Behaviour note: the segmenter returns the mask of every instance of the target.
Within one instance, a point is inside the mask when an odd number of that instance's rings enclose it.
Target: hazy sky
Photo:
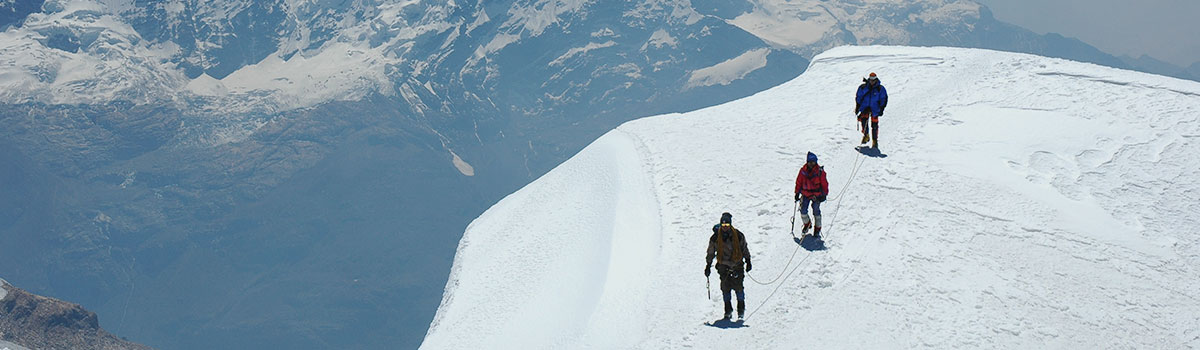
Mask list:
[[[992,9],[995,16],[999,20],[1024,27],[1039,33],[1055,32],[1065,36],[1078,38],[1111,54],[1119,56],[1125,54],[1136,57],[1146,54],[1164,61],[1185,67],[1200,60],[1200,0],[976,0]]]

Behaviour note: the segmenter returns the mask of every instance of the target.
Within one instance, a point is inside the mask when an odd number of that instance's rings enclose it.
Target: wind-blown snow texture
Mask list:
[[[1200,84],[1056,59],[972,49],[888,47],[842,47],[817,56],[805,74],[791,82],[741,100],[699,111],[639,119],[611,131],[561,166],[495,205],[470,225],[461,242],[441,306],[426,337],[423,348],[676,348],[694,346],[761,348],[836,347],[842,348],[941,347],[1183,348],[1200,346],[1200,210],[1200,153],[1196,152],[1200,128]],[[752,276],[763,282],[784,273],[776,286],[746,281],[749,318],[744,329],[704,327],[720,313],[720,299],[707,300],[702,268],[709,229],[723,211],[732,212],[735,225],[746,233],[755,261]],[[794,176],[808,150],[822,157],[834,196],[824,205],[827,250],[799,250],[792,265],[785,265],[797,246],[788,232]],[[882,157],[865,157],[854,150],[858,137],[851,110],[858,77],[876,71],[891,94],[891,104],[881,120]]]

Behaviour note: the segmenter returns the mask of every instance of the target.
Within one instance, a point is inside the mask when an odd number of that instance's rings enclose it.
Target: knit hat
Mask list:
[[[869,75],[868,80],[876,80],[878,79],[876,73],[872,72]]]
[[[818,161],[818,157],[813,153],[812,152],[808,152],[807,155],[807,162],[816,162]]]
[[[731,213],[726,212],[721,215],[720,223],[722,224],[731,223],[732,217]]]

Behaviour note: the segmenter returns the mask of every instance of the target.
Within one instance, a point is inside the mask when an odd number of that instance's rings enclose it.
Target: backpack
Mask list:
[[[728,243],[733,245],[733,248],[731,256],[732,264],[742,260],[744,253],[741,248],[742,247],[741,236],[737,230],[730,224],[728,233],[731,237]],[[714,226],[714,236],[716,240],[717,248],[717,252],[716,257],[719,264],[723,259],[722,254],[725,241],[722,237],[722,232],[720,232],[720,224]]]

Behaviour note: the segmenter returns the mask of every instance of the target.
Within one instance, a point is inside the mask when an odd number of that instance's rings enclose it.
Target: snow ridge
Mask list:
[[[457,253],[450,281],[422,348],[519,347],[674,348],[697,346],[886,348],[899,347],[965,348],[969,347],[1180,348],[1200,346],[1200,276],[1200,154],[1194,152],[1200,132],[1200,83],[1050,58],[974,49],[891,47],[841,47],[817,56],[806,73],[793,81],[745,99],[698,111],[640,119],[620,126],[545,176],[499,202],[468,226]],[[720,298],[706,299],[701,265],[710,227],[724,210],[734,214],[734,224],[746,233],[756,269],[750,274],[763,282],[782,273],[793,273],[772,286],[746,282],[748,310],[759,308],[744,328],[729,330],[703,326],[720,315]],[[793,180],[807,150],[820,155],[834,193],[845,191],[840,207],[829,201],[824,210],[829,221],[826,249],[812,251],[783,270],[797,243],[789,234]],[[892,96],[881,126],[881,154],[859,154],[851,102],[861,75],[877,71]]]
[[[531,346],[535,348],[559,348],[575,344],[571,337],[586,337],[592,345],[620,348],[636,345],[631,338],[594,338],[576,331],[590,326],[593,322],[604,322],[617,331],[638,332],[643,322],[636,312],[646,305],[630,305],[625,298],[650,294],[648,276],[640,272],[654,263],[659,239],[655,231],[659,227],[656,197],[644,195],[654,192],[640,159],[635,138],[615,130],[538,181],[545,185],[529,187],[502,200],[500,206],[518,209],[529,214],[556,212],[535,222],[523,220],[520,214],[475,221],[467,230],[484,233],[463,237],[456,255],[463,258],[456,261],[448,285],[459,285],[448,292],[434,324],[435,329],[445,318],[463,326],[459,330],[468,331],[474,336],[456,339],[453,338],[427,338],[426,346],[435,348],[490,347],[496,344]],[[481,298],[495,300],[470,309],[444,308],[461,298],[478,301]],[[520,260],[511,260],[510,251],[493,251],[491,247],[510,245],[523,252]],[[477,283],[475,274],[465,274],[465,271],[497,271],[485,277],[489,282]],[[491,324],[491,315],[501,314],[511,316],[504,324]],[[560,310],[559,313],[522,313],[521,310]],[[459,277],[472,276],[471,285],[460,285]],[[573,186],[580,177],[593,179],[582,186]],[[544,332],[568,335],[571,337],[543,337]],[[519,266],[520,275],[510,274],[511,268]],[[558,248],[545,249],[544,243]],[[603,231],[606,234],[582,234]],[[537,281],[555,281],[554,283],[536,283]],[[631,194],[624,189],[637,189]]]

